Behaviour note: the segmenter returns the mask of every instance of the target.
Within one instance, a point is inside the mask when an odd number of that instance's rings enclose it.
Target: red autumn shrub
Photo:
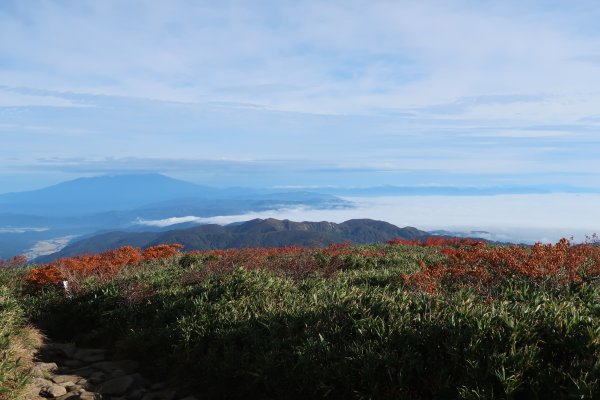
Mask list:
[[[391,245],[395,245],[414,246],[418,246],[422,243],[417,239],[414,239],[410,240],[399,238],[394,238],[396,239],[389,240],[387,243]]]
[[[180,244],[161,244],[155,246],[146,248],[142,253],[142,258],[145,260],[152,260],[166,258],[171,257],[177,254],[184,246]]]
[[[554,245],[537,243],[533,246],[489,247],[482,241],[466,238],[431,237],[422,241],[397,239],[388,242],[391,246],[398,245],[438,247],[445,258],[444,262],[427,263],[420,261],[421,268],[419,272],[403,276],[405,285],[432,293],[442,288],[465,286],[482,289],[499,282],[508,277],[522,277],[544,284],[549,283],[562,285],[600,278],[600,246],[590,243],[574,245],[564,238]],[[359,247],[344,243],[331,245],[324,249],[289,246],[281,248],[253,248],[203,251],[189,253],[200,260],[205,268],[191,272],[186,278],[191,283],[215,273],[227,272],[239,267],[250,270],[264,269],[295,278],[302,278],[314,273],[320,276],[328,276],[338,271],[363,266],[370,259],[376,259],[371,265],[377,265],[377,260],[389,255],[393,247]],[[80,278],[92,275],[108,281],[126,265],[134,266],[146,261],[168,258],[178,253],[182,246],[175,244],[164,244],[142,250],[128,246],[98,254],[59,259],[50,264],[30,271],[26,278],[27,283],[37,286],[56,284],[66,279],[75,283]]]
[[[537,243],[531,247],[518,246],[504,247],[469,247],[445,248],[441,250],[448,258],[446,262],[429,265],[421,264],[422,270],[414,274],[404,276],[405,282],[410,286],[420,288],[428,292],[435,291],[443,286],[464,285],[477,288],[483,288],[489,285],[498,283],[504,278],[516,276],[523,277],[543,284],[548,283],[564,285],[574,283],[580,283],[587,280],[600,278],[600,247],[589,244],[572,245],[567,239],[562,239],[554,245]]]
[[[102,279],[108,280],[124,267],[128,265],[135,266],[146,261],[170,257],[176,254],[184,246],[177,244],[168,244],[150,247],[143,250],[130,246],[126,246],[113,250],[106,251],[100,254],[82,255],[69,258],[62,258],[55,261],[48,265],[43,265],[39,268],[33,269],[29,272],[25,278],[26,283],[35,286],[42,286],[60,283],[61,281],[66,280],[72,281],[85,277],[94,275]]]
[[[416,239],[408,240],[400,238],[396,238],[386,242],[391,245],[417,246],[428,247],[444,247],[449,246],[454,247],[469,246],[473,247],[486,245],[486,241],[469,238],[448,237],[440,236],[431,236],[422,240]]]

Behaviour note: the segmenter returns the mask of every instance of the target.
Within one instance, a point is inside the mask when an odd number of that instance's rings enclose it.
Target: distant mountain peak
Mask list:
[[[83,177],[63,182],[37,190],[0,195],[0,210],[7,212],[18,212],[43,215],[73,215],[114,210],[123,210],[141,206],[145,204],[179,198],[199,195],[206,191],[204,187],[156,173],[145,173],[141,174],[118,174]]]
[[[116,182],[133,182],[137,183],[158,182],[175,182],[189,185],[193,185],[195,184],[174,178],[158,173],[144,172],[146,173],[139,172],[141,173],[120,173],[106,174],[87,177],[82,177],[60,183],[54,186],[60,185],[79,184],[83,182],[92,182],[96,183],[101,182],[113,183]]]
[[[241,223],[225,225],[204,225],[188,228],[156,232],[130,232],[116,231],[94,236],[71,243],[60,252],[40,258],[38,262],[46,262],[59,257],[66,257],[84,253],[95,253],[126,245],[145,247],[165,243],[179,243],[184,245],[186,250],[201,250],[255,247],[274,247],[291,246],[321,247],[334,243],[352,242],[357,243],[372,243],[383,242],[399,237],[405,239],[420,239],[431,235],[412,227],[400,228],[386,222],[368,219],[357,219],[339,223],[323,221],[317,222],[299,222],[268,218],[266,219],[255,219]]]

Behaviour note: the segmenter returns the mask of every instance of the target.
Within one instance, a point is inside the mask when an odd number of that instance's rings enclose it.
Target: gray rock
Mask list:
[[[88,383],[87,379],[80,377],[76,383],[81,386],[85,387]]]
[[[136,387],[145,387],[150,385],[150,382],[142,376],[142,375],[138,373],[135,373],[130,375],[133,379],[134,377],[134,383]]]
[[[123,370],[117,369],[118,370],[114,370],[107,375],[106,380],[111,379],[127,375]]]
[[[79,399],[82,400],[98,400],[103,398],[99,395],[100,394],[90,392],[83,392],[79,394]]]
[[[79,392],[83,390],[84,390],[83,386],[78,384],[74,384],[74,383],[69,382],[61,385],[62,386],[64,386],[67,390],[67,392]]]
[[[54,383],[51,381],[43,378],[35,377],[34,379],[33,377],[32,384],[36,387],[41,388],[45,386],[50,386]]]
[[[80,400],[81,398],[79,394],[80,393],[70,392],[55,399],[58,400]]]
[[[74,355],[76,350],[76,347],[74,343],[56,343],[55,346],[57,348],[64,354],[66,358],[73,358]]]
[[[44,397],[50,398],[59,397],[67,393],[67,391],[65,387],[59,385],[53,384],[52,385],[48,385],[43,387],[40,391],[39,394]]]
[[[57,364],[53,362],[49,363],[40,362],[36,362],[33,367],[31,371],[32,375],[34,376],[42,378],[53,372],[57,370],[58,368]]]
[[[87,363],[93,363],[105,360],[106,350],[102,349],[81,348],[75,351],[73,358],[80,361]]]
[[[190,391],[178,392],[174,389],[167,388],[166,384],[162,382],[150,382],[136,372],[139,368],[139,362],[132,360],[126,360],[110,361],[105,359],[107,351],[103,349],[83,348],[76,348],[73,344],[63,343],[49,343],[40,351],[51,360],[58,360],[59,368],[56,363],[37,362],[31,370],[37,377],[33,379],[32,386],[40,396],[57,400],[173,400],[180,398],[184,400],[199,400],[196,397],[189,395]],[[87,391],[95,387],[89,384],[96,384],[99,393]],[[32,393],[29,399],[38,398]],[[51,375],[52,379],[44,379]]]
[[[97,383],[101,382],[105,380],[106,374],[100,371],[95,371],[88,377],[90,382],[93,383]]]
[[[74,375],[56,375],[50,379],[57,384],[62,384],[71,382],[72,383],[77,383],[81,378],[80,376]]]
[[[136,371],[139,367],[139,363],[133,360],[121,360],[119,361],[104,361],[95,363],[91,365],[91,367],[99,369],[105,372],[109,373],[115,370],[123,370],[126,374],[130,374]]]
[[[100,385],[99,390],[100,393],[108,395],[118,396],[125,393],[132,385],[134,382],[134,377],[127,375],[121,377],[115,378],[107,381]]]
[[[90,367],[84,367],[82,368],[77,369],[73,370],[70,370],[71,374],[82,376],[82,377],[87,378],[91,376],[94,372],[98,372],[96,370]]]
[[[76,350],[75,344],[71,343],[47,343],[41,347],[41,352],[48,354],[57,354],[63,357],[68,358],[72,358]]]

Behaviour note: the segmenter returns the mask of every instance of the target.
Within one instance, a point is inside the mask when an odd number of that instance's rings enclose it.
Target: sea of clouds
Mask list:
[[[487,231],[479,235],[491,240],[525,242],[553,242],[563,237],[572,237],[577,241],[585,240],[586,235],[600,232],[600,194],[558,194],[499,195],[493,196],[420,196],[360,197],[344,198],[354,203],[354,207],[345,209],[315,209],[304,207],[274,210],[235,215],[208,217],[188,216],[154,220],[137,220],[138,224],[159,227],[165,227],[180,223],[205,223],[226,224],[258,218],[289,219],[295,221],[319,221],[342,222],[349,219],[360,218],[368,218],[386,221],[398,226],[412,226],[425,230],[444,230],[458,232]]]

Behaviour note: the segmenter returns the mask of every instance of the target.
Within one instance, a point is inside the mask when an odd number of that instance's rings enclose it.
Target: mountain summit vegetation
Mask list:
[[[130,247],[58,260],[50,265],[17,267],[0,271],[0,279],[10,313],[0,313],[7,340],[14,340],[27,319],[54,340],[110,349],[115,359],[126,357],[140,361],[145,376],[153,376],[209,399],[547,399],[595,399],[600,397],[600,247],[592,243],[575,245],[564,239],[555,244],[528,246],[499,246],[472,239],[429,237],[421,239],[394,239],[386,243],[366,245],[332,244],[324,248],[282,247],[179,252],[181,245],[163,245],[143,249]],[[0,363],[0,393],[16,393],[27,381],[26,368],[14,369],[16,359],[12,353],[8,353],[9,363]],[[255,221],[245,228],[266,231],[286,225],[285,221]]]

